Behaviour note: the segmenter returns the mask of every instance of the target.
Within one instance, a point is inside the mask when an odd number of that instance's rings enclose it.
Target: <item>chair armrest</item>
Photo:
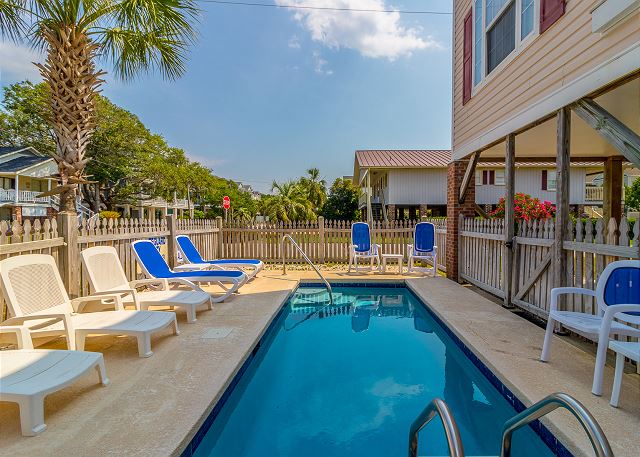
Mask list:
[[[88,302],[99,300],[114,300],[114,308],[117,310],[124,310],[124,308],[121,295],[117,293],[102,293],[83,297],[79,297],[71,300],[71,304],[76,312],[80,313],[85,304]]]
[[[640,312],[640,304],[618,304],[616,305],[609,305],[605,312],[605,316],[609,313],[614,317],[618,319],[626,322],[631,322],[637,324],[640,320],[640,316],[630,315],[624,316],[620,316],[619,313],[636,312]],[[628,321],[625,318],[628,317],[632,320]]]
[[[8,319],[3,322],[4,325],[21,325],[28,321],[35,320],[51,319],[60,320],[63,322],[68,347],[71,349],[75,349],[75,334],[71,320],[72,315],[69,313],[44,313],[40,314],[30,314],[32,315],[13,317]]]
[[[17,344],[17,349],[33,349],[33,345],[30,334],[29,330],[25,327],[21,326],[6,326],[0,325],[0,334],[14,334],[16,338]]]
[[[559,287],[551,289],[550,306],[550,311],[554,311],[557,310],[557,305],[558,297],[563,294],[581,294],[590,296],[595,297],[596,295],[595,291],[589,289],[574,287]]]
[[[164,290],[168,289],[168,282],[166,278],[153,278],[151,279],[145,279],[130,281],[129,284],[133,289],[137,289],[138,287],[145,286],[158,286],[161,288],[158,290]]]

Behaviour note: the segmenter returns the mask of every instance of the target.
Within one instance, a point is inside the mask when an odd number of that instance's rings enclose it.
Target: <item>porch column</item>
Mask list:
[[[14,202],[17,207],[19,200],[19,176],[16,172],[15,179],[15,187]]]
[[[564,277],[567,265],[567,260],[563,250],[563,242],[567,237],[567,228],[569,220],[569,188],[570,146],[571,116],[571,111],[566,107],[559,110],[557,116],[557,145],[556,168],[557,177],[556,188],[556,207],[555,230],[555,238],[553,255],[551,264],[554,266],[553,283],[553,287],[560,287],[564,285],[565,281]]]
[[[460,189],[464,179],[466,169],[470,161],[469,159],[451,162],[448,166],[447,191],[447,226],[445,254],[446,258],[447,277],[455,281],[459,281],[458,261],[459,249],[458,242],[459,228],[459,217],[461,214],[468,217],[472,217],[475,213],[475,180],[471,179],[468,184],[461,204],[460,201]]]
[[[504,236],[503,275],[503,289],[505,293],[504,306],[509,308],[513,306],[511,302],[512,296],[512,274],[514,265],[513,258],[513,240],[515,233],[515,210],[514,206],[515,188],[515,134],[509,134],[506,138],[505,165],[505,216],[504,220],[505,228]]]
[[[622,197],[622,179],[623,175],[622,166],[622,158],[618,157],[608,157],[604,164],[604,173],[603,206],[605,226],[611,218],[615,218],[616,222],[619,223],[622,215],[622,207],[621,203]]]

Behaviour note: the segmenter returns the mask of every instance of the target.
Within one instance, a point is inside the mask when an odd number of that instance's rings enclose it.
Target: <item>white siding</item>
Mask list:
[[[516,170],[516,177],[515,181],[516,193],[525,193],[541,200],[547,200],[555,203],[555,191],[542,191],[542,172],[543,168],[522,168]],[[570,204],[585,204],[584,200],[586,172],[586,168],[572,168],[570,171]],[[497,204],[500,198],[504,196],[505,186],[483,185],[476,185],[476,203],[481,204]]]
[[[445,167],[441,169],[393,169],[389,170],[388,184],[389,185],[388,204],[403,205],[417,205],[421,204],[442,205],[446,205],[447,195],[447,171]]]

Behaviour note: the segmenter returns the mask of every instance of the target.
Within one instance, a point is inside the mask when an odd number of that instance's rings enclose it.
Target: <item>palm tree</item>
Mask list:
[[[320,178],[320,173],[319,169],[314,167],[307,170],[307,176],[300,178],[300,183],[304,188],[307,193],[308,199],[313,205],[314,209],[318,209],[322,207],[326,201],[327,197],[326,190],[326,181]]]
[[[45,64],[36,64],[50,92],[49,123],[56,141],[56,150],[53,156],[58,164],[60,184],[53,192],[60,194],[60,210],[75,212],[75,197],[79,183],[86,182],[83,174],[88,158],[84,155],[96,125],[95,116],[97,97],[105,72],[96,69],[96,59],[101,58],[111,62],[116,77],[128,81],[140,73],[158,69],[167,79],[174,79],[184,74],[187,46],[196,38],[193,26],[198,13],[194,0],[0,0],[0,37],[16,41],[27,40],[35,47],[46,51]]]
[[[308,199],[305,191],[299,184],[293,181],[289,181],[282,183],[278,183],[274,181],[271,189],[277,193],[266,200],[266,212],[270,219],[281,220],[287,222],[293,220],[304,220],[313,219],[315,215]]]

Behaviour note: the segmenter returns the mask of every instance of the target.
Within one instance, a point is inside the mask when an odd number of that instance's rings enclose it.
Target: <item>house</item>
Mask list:
[[[51,197],[38,197],[39,194],[52,188],[51,176],[57,172],[56,162],[49,156],[42,153],[31,147],[0,147],[0,220],[16,220],[20,222],[27,218],[52,217],[55,213],[57,206],[55,199]]]
[[[359,150],[355,152],[354,169],[354,183],[361,188],[359,206],[364,219],[373,220],[416,219],[426,216],[446,216],[447,192],[447,168],[451,160],[451,150]],[[571,172],[570,204],[576,212],[595,211],[602,206],[603,188],[592,183],[594,176],[601,176],[603,172],[602,162],[573,162]],[[543,201],[555,202],[555,191],[556,175],[554,162],[539,162],[533,161],[516,163],[516,191],[528,194]],[[482,162],[477,165],[475,172],[475,203],[485,211],[493,210],[505,192],[505,173],[504,162]]]
[[[561,255],[563,241],[567,235],[570,202],[568,196],[576,178],[569,171],[570,163],[599,163],[603,168],[602,190],[604,217],[620,220],[624,162],[640,168],[640,0],[454,0],[452,161],[448,169],[447,273],[457,279],[457,252],[455,248],[460,214],[472,216],[479,188],[473,178],[477,167],[485,163],[499,163],[505,166],[505,196],[510,197],[520,185],[516,167],[522,163],[554,163],[556,172],[556,198],[558,209],[555,221],[555,250],[561,272],[567,259]],[[505,235],[505,246],[512,246],[511,224],[505,224],[509,229]]]
[[[177,197],[175,193],[172,201],[168,201],[160,197],[153,197],[143,194],[136,195],[131,203],[121,203],[116,205],[115,210],[120,213],[122,217],[129,218],[135,218],[153,220],[164,218],[168,215],[174,214],[181,219],[188,214],[191,219],[193,216],[194,204],[187,199]]]

